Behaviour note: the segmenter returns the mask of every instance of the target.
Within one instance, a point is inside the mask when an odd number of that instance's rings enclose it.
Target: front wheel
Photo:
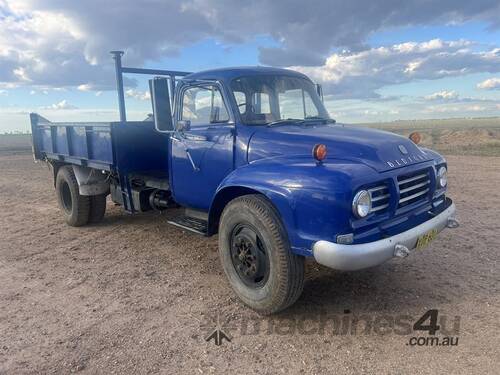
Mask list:
[[[228,204],[224,210],[220,221],[219,232],[219,251],[222,264],[231,286],[240,299],[247,305],[258,312],[264,314],[272,314],[289,307],[298,299],[303,289],[304,277],[304,258],[291,253],[288,238],[276,210],[265,197],[258,195],[247,195],[235,199]]]

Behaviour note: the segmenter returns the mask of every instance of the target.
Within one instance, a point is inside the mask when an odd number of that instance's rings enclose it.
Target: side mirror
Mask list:
[[[156,78],[149,80],[154,120],[156,130],[160,132],[170,132],[174,131],[173,124],[171,106],[169,91],[169,82],[167,78],[154,77]]]
[[[324,102],[323,91],[322,86],[320,84],[316,84],[316,89],[317,93],[320,98],[322,102]]]
[[[191,128],[191,121],[187,120],[178,120],[177,123],[176,130],[182,133],[182,132],[189,131]]]

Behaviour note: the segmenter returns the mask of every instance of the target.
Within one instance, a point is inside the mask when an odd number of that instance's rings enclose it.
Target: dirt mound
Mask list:
[[[500,143],[500,130],[496,129],[469,129],[465,130],[445,130],[441,132],[439,139],[439,145],[446,145],[455,147],[464,146],[478,145],[483,144],[493,144]]]
[[[431,130],[417,130],[422,136],[421,145],[449,154],[462,155],[496,156],[500,156],[500,129],[495,128],[491,129],[483,128],[455,129],[445,128],[441,129],[438,127]],[[392,131],[403,136],[408,137],[413,130],[408,130],[394,130]]]

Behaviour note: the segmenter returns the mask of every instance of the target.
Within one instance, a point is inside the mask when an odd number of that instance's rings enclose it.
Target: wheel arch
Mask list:
[[[226,186],[218,190],[213,200],[209,210],[208,225],[208,235],[216,234],[218,230],[219,221],[223,211],[227,204],[234,199],[245,195],[256,194],[263,195],[261,192],[253,188],[251,188],[244,186],[233,185],[229,186]]]
[[[105,194],[109,194],[110,184],[105,175],[99,174],[98,169],[80,166],[68,163],[53,161],[49,161],[53,174],[53,179],[54,189],[56,186],[57,176],[61,168],[66,166],[71,168],[73,173],[75,176],[78,184],[78,188],[81,195],[90,196]]]
[[[265,197],[277,212],[284,226],[291,245],[292,245],[295,225],[292,207],[289,201],[289,197],[283,192],[276,189],[276,186],[272,187],[260,186],[253,186],[242,184],[233,184],[221,187],[217,192],[213,200],[209,210],[208,229],[208,234],[212,235],[217,233],[221,215],[226,205],[234,199],[245,195],[256,194]]]

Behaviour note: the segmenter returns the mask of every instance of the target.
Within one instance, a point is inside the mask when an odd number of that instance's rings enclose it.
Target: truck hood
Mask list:
[[[258,127],[250,139],[248,151],[248,163],[265,158],[286,155],[306,155],[312,157],[312,150],[315,144],[321,143],[326,145],[328,150],[327,159],[342,159],[362,163],[380,172],[432,160],[432,155],[427,154],[407,138],[391,133],[378,130],[339,124],[317,125],[306,124],[302,125],[280,125],[272,127]]]

